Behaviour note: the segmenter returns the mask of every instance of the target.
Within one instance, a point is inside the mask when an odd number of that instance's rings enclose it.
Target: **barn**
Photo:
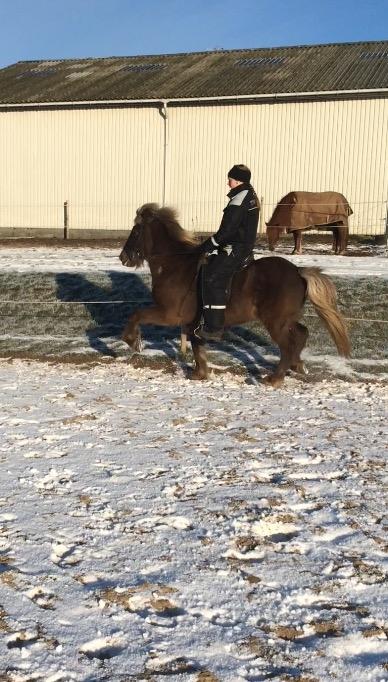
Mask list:
[[[252,181],[262,202],[261,232],[279,198],[292,190],[343,192],[355,212],[350,221],[350,234],[381,236],[386,232],[388,188],[388,41],[380,41],[140,56],[19,62],[0,70],[0,237],[34,236],[41,237],[92,238],[127,236],[137,206],[150,201],[177,207],[183,227],[203,233],[216,230],[225,201],[227,170],[235,163],[245,163],[252,168]]]

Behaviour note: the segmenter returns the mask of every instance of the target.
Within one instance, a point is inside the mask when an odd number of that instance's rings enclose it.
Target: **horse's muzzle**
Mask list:
[[[126,253],[123,251],[122,251],[119,256],[119,258],[121,262],[124,266],[129,267],[130,265],[130,260]]]

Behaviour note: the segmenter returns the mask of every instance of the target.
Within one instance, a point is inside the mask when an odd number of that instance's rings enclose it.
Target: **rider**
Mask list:
[[[251,257],[256,238],[260,207],[259,201],[253,188],[250,183],[251,173],[248,167],[242,164],[233,166],[228,173],[228,184],[231,190],[228,194],[229,202],[224,210],[224,214],[218,231],[201,245],[201,251],[209,257],[202,270],[202,288],[203,318],[195,333],[198,337],[207,340],[221,340],[224,326],[225,311],[229,287],[234,273],[241,268]]]

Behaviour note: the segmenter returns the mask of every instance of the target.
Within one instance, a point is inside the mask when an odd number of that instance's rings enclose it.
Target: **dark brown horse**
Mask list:
[[[342,194],[335,192],[305,192],[293,191],[284,196],[275,208],[270,220],[266,224],[269,249],[273,251],[282,233],[293,233],[294,247],[293,253],[302,254],[302,232],[313,229],[329,231],[333,233],[332,252],[340,255],[346,252],[349,231],[348,218],[353,212],[347,200]]]
[[[350,350],[350,345],[344,321],[336,306],[336,291],[333,282],[317,268],[298,268],[286,259],[278,257],[265,257],[253,261],[249,266],[234,275],[224,323],[229,326],[257,320],[262,322],[280,349],[280,361],[273,374],[265,380],[274,386],[280,386],[288,369],[303,373],[303,363],[299,356],[307,341],[308,329],[299,322],[306,297],[311,301],[332,337],[340,354],[348,357]],[[209,378],[204,343],[194,335],[200,313],[197,297],[197,275],[201,259],[197,241],[181,228],[172,209],[154,204],[144,204],[137,212],[134,226],[119,257],[124,265],[137,267],[147,261],[151,270],[154,306],[137,310],[130,316],[122,337],[133,350],[140,350],[140,324],[151,324],[170,326],[185,326],[190,336],[195,362],[193,378],[200,379]]]

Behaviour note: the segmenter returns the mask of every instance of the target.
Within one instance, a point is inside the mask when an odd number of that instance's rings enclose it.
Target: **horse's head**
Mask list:
[[[159,208],[158,204],[151,203],[143,205],[137,210],[134,225],[126,242],[121,252],[119,257],[123,265],[130,267],[140,267],[151,253],[152,245],[152,240],[150,232],[148,228],[150,224],[154,219]]]
[[[178,222],[176,211],[170,207],[161,207],[154,203],[148,203],[140,207],[136,212],[135,223],[119,257],[124,266],[140,267],[143,262],[153,256],[165,257],[173,255],[196,254],[199,246],[194,236],[182,229]]]
[[[268,224],[266,230],[267,234],[269,249],[270,251],[274,251],[276,245],[279,240],[280,236],[284,230],[284,228],[276,226],[268,226]]]

